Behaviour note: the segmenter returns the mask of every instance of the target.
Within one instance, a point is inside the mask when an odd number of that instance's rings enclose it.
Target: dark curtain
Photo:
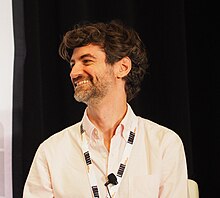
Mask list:
[[[211,70],[208,65],[206,48],[210,46],[206,38],[205,28],[207,21],[202,11],[202,6],[187,0],[148,1],[130,0],[93,1],[89,0],[49,0],[45,1],[35,0],[13,0],[16,54],[15,63],[14,92],[14,106],[19,108],[14,112],[13,127],[13,193],[15,198],[22,197],[23,186],[36,150],[40,143],[51,135],[81,120],[85,105],[76,102],[73,97],[73,90],[70,80],[68,63],[63,61],[58,55],[58,48],[64,33],[76,23],[82,21],[108,21],[112,19],[121,19],[127,24],[133,26],[140,34],[147,48],[150,67],[143,83],[141,93],[129,103],[136,114],[173,129],[181,138],[184,144],[187,159],[189,178],[193,179],[198,183],[201,197],[210,197],[209,192],[215,190],[213,182],[216,174],[211,174],[211,170],[215,170],[217,166],[217,142],[219,138],[217,131],[211,127],[213,115],[210,109],[214,108],[211,90],[213,80],[210,73]]]

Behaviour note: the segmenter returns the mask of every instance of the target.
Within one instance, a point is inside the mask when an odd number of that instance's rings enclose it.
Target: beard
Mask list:
[[[76,100],[76,101],[85,103],[86,104],[93,99],[93,100],[97,99],[95,100],[101,99],[105,94],[100,90],[104,90],[102,88],[102,84],[101,86],[99,85],[100,86],[94,85],[90,80],[87,84],[75,89],[74,97]]]
[[[86,104],[90,103],[97,104],[101,99],[105,97],[109,91],[109,90],[112,85],[112,73],[108,73],[102,76],[99,76],[99,77],[95,82],[93,78],[85,79],[89,81],[88,82],[75,88],[74,99],[75,97],[76,101],[85,103]]]

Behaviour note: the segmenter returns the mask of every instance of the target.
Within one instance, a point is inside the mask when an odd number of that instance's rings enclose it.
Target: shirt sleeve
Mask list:
[[[185,153],[182,141],[181,140],[178,135],[172,132],[170,136],[165,137],[165,140],[162,146],[162,177],[160,187],[160,194],[159,198],[187,198],[187,178],[188,180],[187,171],[187,167],[186,162]]]
[[[27,179],[24,186],[23,194],[23,198],[38,198],[42,197],[48,198],[52,198],[54,197],[51,183],[50,175],[46,159],[45,154],[43,149],[43,145],[41,144],[38,149],[36,153],[29,172]]]

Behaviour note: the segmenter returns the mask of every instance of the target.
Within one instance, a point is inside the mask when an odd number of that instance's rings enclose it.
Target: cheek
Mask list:
[[[87,76],[90,76],[90,79],[92,77],[93,78],[95,76],[96,72],[95,73],[94,68],[88,66],[88,67],[85,68],[84,71]]]

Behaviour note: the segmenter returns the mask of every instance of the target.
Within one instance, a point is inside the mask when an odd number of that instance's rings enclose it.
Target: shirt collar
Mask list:
[[[122,137],[126,140],[127,140],[130,132],[134,130],[135,129],[131,128],[133,125],[133,123],[136,118],[136,116],[133,111],[129,104],[127,102],[127,111],[125,116],[119,125],[116,130],[116,134],[117,133],[121,132]],[[87,107],[84,112],[84,114],[82,120],[83,127],[90,140],[93,139],[94,133],[96,131],[98,131],[94,125],[89,119],[87,115]],[[97,136],[97,134],[94,135]]]

